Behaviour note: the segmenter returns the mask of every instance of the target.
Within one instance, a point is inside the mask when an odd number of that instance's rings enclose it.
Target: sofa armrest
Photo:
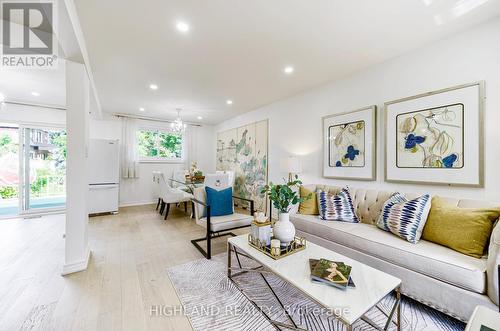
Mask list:
[[[500,221],[498,221],[492,232],[490,239],[487,264],[487,293],[492,302],[493,302],[498,306],[500,301],[499,294],[499,282],[500,248]]]

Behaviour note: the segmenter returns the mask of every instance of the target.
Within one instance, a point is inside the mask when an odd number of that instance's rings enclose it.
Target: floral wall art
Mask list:
[[[426,93],[389,102],[385,104],[385,139],[386,145],[385,180],[391,182],[401,182],[469,186],[482,187],[484,183],[483,166],[483,123],[482,116],[484,104],[484,82],[477,82]]]
[[[253,199],[255,202],[255,210],[266,212],[267,202],[265,196],[260,193],[263,187],[267,184],[268,176],[268,120],[256,122],[240,127],[217,133],[217,151],[216,170],[229,170],[235,172],[235,176],[234,195],[245,198]]]
[[[334,125],[329,127],[329,134],[331,138],[329,141],[329,165],[339,167],[363,167],[365,164],[365,121],[357,121],[357,122]]]
[[[371,106],[355,111],[330,115],[323,118],[324,148],[323,176],[329,178],[343,178],[363,180],[375,180],[376,170],[376,106]]]
[[[464,161],[464,127],[463,123],[464,109],[464,104],[454,104],[401,114],[396,116],[398,134],[397,135],[398,142],[397,155],[397,166],[401,168],[459,168],[463,167]]]

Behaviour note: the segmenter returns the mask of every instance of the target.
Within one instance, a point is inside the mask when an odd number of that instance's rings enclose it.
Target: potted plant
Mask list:
[[[309,196],[301,198],[298,192],[298,189],[302,183],[295,174],[295,179],[288,181],[284,180],[285,184],[280,184],[276,185],[271,182],[261,190],[262,195],[267,193],[273,205],[278,211],[278,221],[274,224],[273,231],[274,237],[280,240],[282,244],[287,245],[294,240],[295,234],[295,228],[289,219],[289,213],[292,207],[297,204],[311,198],[311,193]]]

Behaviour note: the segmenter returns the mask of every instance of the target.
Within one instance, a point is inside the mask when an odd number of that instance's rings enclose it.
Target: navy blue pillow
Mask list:
[[[211,211],[211,216],[221,216],[233,214],[233,206],[232,191],[232,187],[227,188],[219,191],[215,189],[209,187],[205,187],[206,193],[206,201],[208,206],[209,204]]]

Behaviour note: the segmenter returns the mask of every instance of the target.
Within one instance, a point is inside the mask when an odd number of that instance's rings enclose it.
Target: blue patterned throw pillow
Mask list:
[[[396,192],[385,202],[384,206],[377,222],[377,226],[382,229],[390,232],[414,244],[419,241],[431,207],[431,199],[429,193],[412,200],[408,200],[403,194]]]
[[[355,212],[351,196],[348,190],[344,188],[339,193],[335,195],[321,190],[317,192],[318,198],[318,206],[320,217],[321,219],[331,221],[339,221],[355,223],[359,222]]]

